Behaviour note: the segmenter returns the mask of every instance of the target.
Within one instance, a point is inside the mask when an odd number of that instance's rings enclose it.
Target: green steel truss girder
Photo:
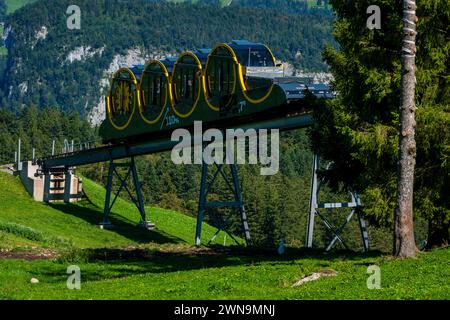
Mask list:
[[[102,162],[127,158],[170,150],[179,142],[171,141],[170,134],[168,137],[149,141],[144,141],[140,143],[117,144],[65,154],[39,159],[36,161],[40,165],[43,172],[51,171],[52,169],[58,167],[71,167],[88,164]],[[312,123],[312,117],[308,114],[302,114],[300,115],[267,120],[260,122],[250,123],[236,127],[230,127],[230,129],[242,128],[243,130],[250,129],[268,129],[291,130],[310,126]]]

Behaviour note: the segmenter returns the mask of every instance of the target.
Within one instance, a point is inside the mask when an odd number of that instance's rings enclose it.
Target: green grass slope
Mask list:
[[[293,254],[280,257],[270,256],[233,256],[225,254],[207,255],[174,253],[148,255],[145,259],[105,261],[100,259],[92,261],[35,260],[31,261],[0,259],[0,299],[449,299],[450,291],[449,279],[450,275],[450,249],[442,249],[427,253],[421,253],[418,259],[396,260],[374,256],[350,255],[318,255],[312,256]],[[66,272],[68,265],[79,265],[81,272],[81,290],[69,290],[66,286],[67,276]],[[317,271],[330,268],[339,272],[335,277],[324,277],[297,287],[292,287],[293,283],[304,276]],[[377,264],[381,271],[381,289],[368,289],[367,284],[368,277],[367,266]],[[29,283],[32,276],[40,280],[38,284]]]
[[[192,218],[172,211],[149,208],[152,219],[157,225],[157,230],[152,232],[137,229],[138,214],[131,204],[119,199],[111,219],[118,226],[113,230],[100,230],[95,225],[101,218],[104,189],[84,178],[84,187],[91,200],[76,204],[48,205],[32,201],[16,178],[0,172],[0,299],[450,299],[450,249],[442,249],[419,254],[418,259],[396,260],[374,252],[367,254],[345,253],[324,254],[300,250],[288,250],[282,257],[275,252],[228,249],[224,250],[194,249],[191,245],[196,221]],[[80,266],[81,273],[81,290],[71,290],[67,288],[67,268],[72,265]],[[326,269],[334,269],[338,276],[321,278],[297,287],[292,287],[293,283],[304,276]],[[381,289],[367,289],[368,276],[367,267],[375,264],[380,267]],[[59,256],[51,255],[45,259],[27,255],[35,246],[38,251],[60,252]],[[214,232],[214,228],[206,225],[204,241]],[[38,278],[39,284],[30,283],[30,278]]]
[[[192,244],[194,241],[196,225],[196,219],[192,217],[173,211],[159,208],[150,207],[146,207],[146,212],[152,223],[156,223],[156,231],[159,231],[162,236],[164,235],[176,242],[183,241]],[[115,218],[123,222],[128,222],[134,225],[138,223],[140,219],[137,209],[134,205],[119,198],[113,208],[112,222],[116,225]],[[97,208],[103,208],[105,196],[105,189],[97,184],[88,179],[83,178],[83,187],[93,205]],[[217,230],[204,222],[202,230],[202,243],[207,243]],[[214,242],[217,244],[223,244],[230,245],[234,244],[229,237],[224,239],[224,234],[220,233]],[[129,213],[125,215],[122,213]]]
[[[105,192],[104,188],[84,178],[84,189],[92,202],[85,201],[75,204],[47,204],[35,202],[26,192],[17,177],[13,177],[5,173],[0,172],[0,239],[7,239],[0,242],[0,248],[34,247],[59,247],[63,248],[68,246],[80,248],[121,247],[155,247],[175,245],[188,245],[194,242],[196,222],[194,218],[172,211],[156,208],[147,208],[147,213],[151,221],[155,223],[156,227],[155,231],[150,231],[136,227],[140,216],[135,206],[119,198],[114,207],[111,216],[111,220],[115,226],[113,230],[100,230],[97,225],[102,219],[102,210]],[[212,236],[216,229],[204,223],[202,240],[205,244]],[[219,235],[216,241],[223,244],[223,235]]]
[[[24,6],[33,2],[38,1],[36,0],[5,0],[5,1],[7,8],[7,12],[8,14],[12,13],[17,10]]]

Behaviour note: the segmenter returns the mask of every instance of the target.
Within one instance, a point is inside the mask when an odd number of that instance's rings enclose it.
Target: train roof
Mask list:
[[[273,59],[274,59],[272,54],[268,48],[264,44],[251,42],[246,40],[232,40],[232,42],[228,44],[235,52],[240,63],[245,66],[249,66],[249,61],[251,66],[264,66],[267,64],[272,64]],[[191,52],[193,54],[199,59],[203,67],[205,66],[209,55],[212,51],[212,48],[201,48]],[[165,65],[169,73],[171,73],[174,66],[179,57],[167,57],[164,59],[158,60]],[[260,61],[255,61],[251,59],[248,59],[248,54],[246,53],[250,50],[251,51],[256,51],[260,52],[258,57]]]
[[[178,58],[172,57],[167,57],[159,62],[163,63],[167,70],[169,74],[171,74],[175,63],[177,59]]]
[[[144,69],[144,65],[134,65],[133,67],[129,68],[134,74],[138,83],[140,82],[140,79],[142,75],[142,73]]]
[[[204,66],[205,66],[209,55],[211,51],[211,49],[198,49],[197,51],[193,52],[192,53],[197,56],[197,57],[200,61],[203,67]]]
[[[245,40],[231,40],[233,41],[227,45],[232,48],[237,57],[240,64],[247,67],[275,67],[275,58],[269,48],[265,45],[261,43],[256,43]]]
[[[240,64],[246,67],[275,67],[275,59],[269,48],[265,44],[253,42],[246,40],[233,40],[227,44],[234,52]],[[190,52],[198,58],[203,67],[205,67],[208,57],[213,50],[209,48],[201,48]],[[179,57],[168,57],[159,60],[166,68],[169,74],[171,74],[175,64]],[[139,82],[143,71],[146,65],[135,65],[129,68],[135,75]]]
[[[267,49],[267,48],[264,44],[260,43],[256,43],[245,40],[232,40],[228,45],[234,49]]]

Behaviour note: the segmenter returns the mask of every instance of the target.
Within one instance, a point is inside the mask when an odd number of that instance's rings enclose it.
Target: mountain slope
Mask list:
[[[206,4],[219,5],[222,7],[235,6],[258,8],[274,9],[292,13],[303,13],[310,9],[317,9],[321,10],[326,9],[330,9],[332,8],[328,5],[329,1],[327,0],[319,1],[321,2],[319,5],[317,0],[152,0],[154,1],[180,3]]]
[[[325,43],[333,43],[331,32],[332,14],[323,10],[307,12],[295,15],[271,9],[256,8],[207,6],[155,2],[142,0],[134,1],[94,1],[86,0],[78,1],[82,14],[81,30],[70,30],[66,27],[68,0],[55,0],[50,2],[41,0],[27,6],[27,10],[18,10],[8,18],[5,30],[6,42],[8,49],[8,61],[1,85],[1,106],[16,110],[33,104],[39,106],[59,106],[66,110],[76,110],[83,114],[102,103],[101,96],[108,86],[108,77],[121,66],[144,62],[153,57],[159,57],[169,54],[174,55],[184,50],[213,46],[219,42],[227,42],[233,39],[245,39],[266,43],[273,48],[275,55],[281,60],[290,62],[299,68],[311,70],[325,70],[326,66],[321,60],[321,52]]]

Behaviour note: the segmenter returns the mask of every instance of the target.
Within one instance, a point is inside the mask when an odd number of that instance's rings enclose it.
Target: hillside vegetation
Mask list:
[[[91,127],[87,121],[82,119],[77,112],[64,113],[55,108],[46,108],[38,109],[34,106],[23,110],[19,114],[15,114],[4,109],[0,109],[0,164],[9,163],[13,161],[14,157],[14,153],[17,149],[18,138],[22,143],[21,149],[22,155],[22,159],[32,159],[32,148],[36,149],[36,157],[39,157],[51,155],[52,149],[52,140],[55,140],[55,152],[60,153],[64,145],[64,139],[78,143],[96,140],[95,130]]]
[[[382,224],[391,225],[395,218],[394,213],[398,206],[397,191],[399,152],[399,124],[401,120],[399,105],[402,90],[401,85],[402,72],[399,61],[402,39],[402,2],[394,0],[383,1],[385,18],[381,29],[376,32],[363,27],[366,23],[367,14],[359,9],[366,4],[365,0],[353,1],[332,1],[336,14],[334,33],[340,49],[327,48],[324,52],[324,57],[329,64],[335,79],[335,88],[340,93],[335,100],[314,110],[315,125],[312,132],[314,149],[333,164],[326,178],[335,184],[342,183],[350,185],[362,195],[366,215]],[[440,246],[450,243],[450,63],[449,0],[418,0],[417,5],[417,15],[420,19],[417,25],[417,85],[415,91],[417,110],[415,121],[414,153],[415,157],[414,182],[414,219],[421,217],[429,221],[428,246]]]
[[[374,252],[365,255],[339,252],[327,255],[299,250],[289,250],[281,257],[274,251],[257,251],[230,249],[194,249],[189,244],[192,240],[194,219],[172,211],[152,208],[150,214],[158,229],[152,232],[140,230],[135,227],[138,215],[132,209],[132,205],[120,199],[112,218],[117,227],[112,230],[100,230],[96,226],[102,214],[98,206],[102,200],[104,189],[88,180],[84,180],[86,191],[93,203],[49,205],[33,202],[23,189],[17,178],[0,172],[0,299],[447,299],[450,288],[447,280],[450,276],[450,249],[442,249],[420,254],[418,259],[397,261]],[[81,290],[70,290],[66,288],[67,268],[72,265],[80,266],[81,273]],[[291,285],[304,276],[322,270],[336,270],[337,276],[323,278],[295,288]],[[367,288],[367,268],[371,265],[378,265],[381,270],[381,290],[371,290]],[[213,229],[205,225],[205,239],[209,237]],[[30,284],[30,278],[38,278],[39,284]]]
[[[232,6],[237,6],[257,8],[263,8],[276,9],[279,11],[283,11],[291,13],[303,13],[307,10],[312,8],[327,9],[327,10],[331,9],[328,0],[260,0],[152,0],[155,1],[163,1],[176,3],[180,3],[184,2],[196,4],[217,4],[223,7]]]

